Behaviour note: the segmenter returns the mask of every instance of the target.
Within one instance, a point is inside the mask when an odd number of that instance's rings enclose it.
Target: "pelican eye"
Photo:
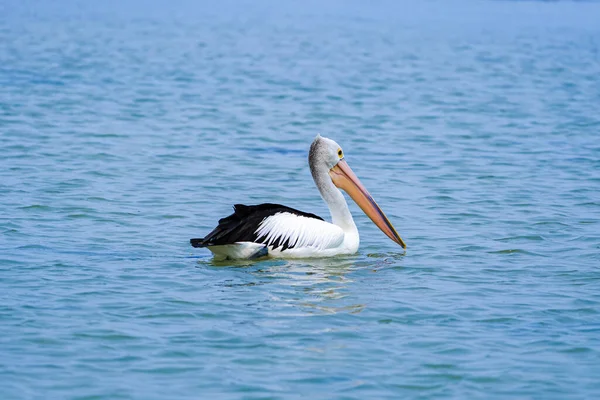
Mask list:
[[[338,153],[339,158],[343,158],[343,153],[341,149],[338,149],[337,155]]]

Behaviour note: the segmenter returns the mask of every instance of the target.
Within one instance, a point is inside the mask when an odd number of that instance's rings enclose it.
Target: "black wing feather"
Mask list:
[[[304,212],[285,206],[277,204],[265,203],[266,204],[253,205],[249,206],[241,204],[234,205],[234,213],[224,218],[220,219],[217,227],[203,238],[193,239],[189,240],[193,247],[201,247],[232,244],[238,242],[257,242],[258,238],[256,231],[263,220],[268,217],[280,213],[285,212],[295,214],[301,216],[323,220],[322,218],[314,214]],[[288,243],[280,243],[278,238],[272,247],[276,248],[282,245],[284,250],[291,247]]]

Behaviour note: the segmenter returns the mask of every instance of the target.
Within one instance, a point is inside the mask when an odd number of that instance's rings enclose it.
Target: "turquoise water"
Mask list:
[[[75,1],[43,2],[4,2],[0,24],[0,389],[1,399],[391,398],[478,398],[593,399],[600,393],[600,3],[491,2],[285,2],[111,2],[101,5]],[[350,203],[361,234],[361,247],[355,256],[316,260],[213,264],[207,250],[191,249],[187,239],[204,235],[237,203],[276,202],[329,217],[307,169],[307,147],[318,132],[341,143],[348,161],[408,244],[406,255]]]

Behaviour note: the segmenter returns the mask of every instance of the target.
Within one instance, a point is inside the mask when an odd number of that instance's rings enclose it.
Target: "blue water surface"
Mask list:
[[[600,6],[594,2],[415,1],[131,1],[119,2],[7,0],[0,5],[0,399],[122,399],[445,398],[594,399],[600,397]],[[317,132],[342,144],[347,160],[407,242],[407,253],[387,238],[351,203],[362,240],[357,255],[332,259],[214,263],[206,250],[191,248],[187,239],[207,234],[235,203],[275,202],[328,217],[328,210],[315,189],[307,164],[307,149]]]

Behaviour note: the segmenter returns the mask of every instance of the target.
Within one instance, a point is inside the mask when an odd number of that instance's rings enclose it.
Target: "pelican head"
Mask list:
[[[314,140],[311,146],[309,156],[309,163],[312,174],[316,184],[325,200],[327,201],[326,194],[329,186],[330,188],[332,183],[336,187],[345,191],[375,224],[383,232],[392,240],[404,248],[407,247],[397,232],[384,213],[354,173],[345,160],[342,148],[335,141],[318,135]],[[334,187],[333,190],[337,191]]]

